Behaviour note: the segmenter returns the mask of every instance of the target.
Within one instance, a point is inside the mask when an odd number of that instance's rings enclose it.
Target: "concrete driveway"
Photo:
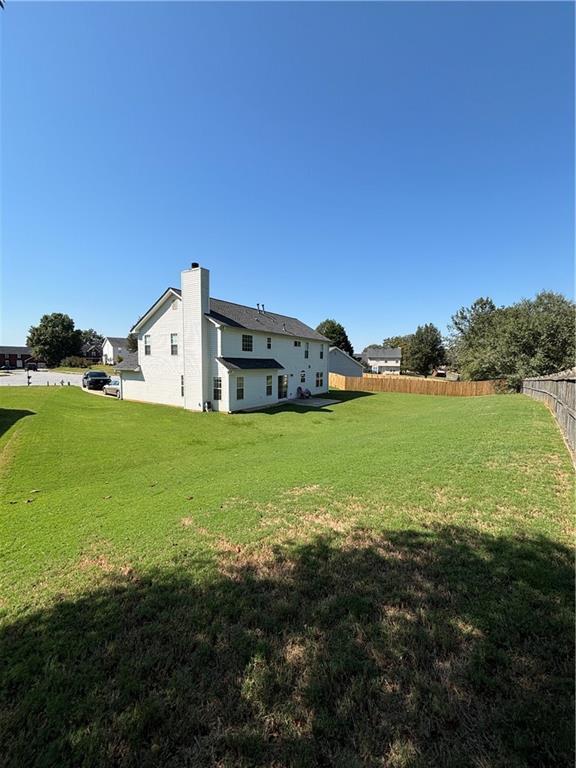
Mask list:
[[[0,375],[0,386],[27,386],[27,375],[30,375],[30,386],[81,386],[82,374],[78,373],[60,373],[42,370],[28,372],[21,370],[12,371],[6,375]]]

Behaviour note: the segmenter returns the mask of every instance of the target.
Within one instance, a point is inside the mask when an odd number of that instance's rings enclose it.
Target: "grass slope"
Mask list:
[[[287,408],[246,415],[192,414],[175,409],[91,397],[78,390],[11,389],[0,392],[1,582],[2,603],[0,745],[7,765],[78,766],[491,766],[572,765],[571,703],[572,676],[571,464],[554,423],[544,407],[524,397],[446,398],[391,394],[340,397],[343,402],[323,411]]]

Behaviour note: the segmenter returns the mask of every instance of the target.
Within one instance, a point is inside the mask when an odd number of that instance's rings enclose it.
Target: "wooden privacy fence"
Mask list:
[[[329,373],[329,386],[337,389],[349,391],[382,392],[395,392],[417,394],[457,396],[469,396],[492,395],[502,390],[502,383],[498,381],[451,381],[435,379],[424,379],[390,375],[365,375],[361,377],[347,377],[339,374]]]
[[[566,440],[573,454],[576,453],[576,367],[569,370],[547,376],[523,380],[522,392],[535,399],[543,401],[550,409],[555,417]]]

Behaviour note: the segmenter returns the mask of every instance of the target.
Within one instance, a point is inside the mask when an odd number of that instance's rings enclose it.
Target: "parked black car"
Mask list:
[[[37,363],[33,362],[31,362],[25,364],[25,370],[28,371],[37,371],[38,367]]]
[[[101,390],[106,384],[110,383],[110,378],[107,373],[100,371],[94,371],[92,370],[87,372],[83,375],[82,382],[83,389],[84,388],[95,390]]]

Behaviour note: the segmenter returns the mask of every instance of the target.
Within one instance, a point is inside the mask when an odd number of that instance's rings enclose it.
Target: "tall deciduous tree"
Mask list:
[[[67,357],[81,354],[82,340],[82,333],[79,329],[75,329],[74,321],[68,315],[61,313],[44,314],[37,326],[31,327],[27,338],[27,345],[31,347],[34,355],[44,360],[49,367],[53,367],[59,364],[61,360]]]
[[[426,376],[430,374],[435,367],[444,363],[446,354],[441,335],[438,329],[432,324],[427,324],[418,327],[411,340],[410,347],[410,369]]]
[[[91,328],[81,331],[82,339],[82,344],[99,344],[101,345],[104,341],[104,337],[96,331]]]
[[[574,365],[575,347],[575,304],[560,294],[552,292],[541,292],[533,299],[526,299],[507,307],[496,308],[490,300],[479,299],[469,308],[462,308],[452,317],[452,337],[451,344],[462,376],[469,379],[506,378],[512,386],[518,387],[523,378],[556,372]]]
[[[353,348],[348,338],[345,328],[339,323],[332,319],[326,319],[317,326],[316,330],[330,340],[331,344],[341,349],[350,355],[353,355]]]

